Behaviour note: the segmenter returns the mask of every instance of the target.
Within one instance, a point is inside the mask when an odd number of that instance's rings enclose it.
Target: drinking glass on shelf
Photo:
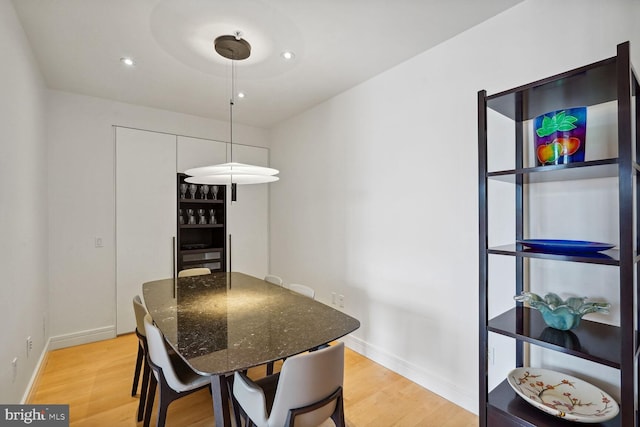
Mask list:
[[[207,185],[202,185],[200,190],[202,195],[202,198],[206,200],[207,199],[207,195],[209,191],[209,186]]]
[[[183,225],[184,224],[185,224],[183,213],[183,210],[181,209],[179,209],[179,224]]]
[[[202,209],[198,209],[199,222],[197,223],[202,224],[207,224],[207,221],[205,215],[205,210],[201,208]]]
[[[209,211],[209,215],[210,219],[209,224],[217,224],[217,221],[215,215],[215,211],[214,209],[210,209]]]
[[[188,184],[184,183],[182,183],[181,182],[180,187],[181,198],[184,199],[186,198],[187,188],[188,190]]]
[[[211,192],[214,200],[217,200],[217,194],[219,189],[217,185],[213,185],[211,188]]]
[[[188,223],[189,224],[191,225],[196,224],[194,213],[194,210],[192,209],[187,209],[187,213]]]
[[[198,188],[199,187],[195,184],[190,184],[189,187],[189,191],[191,195],[191,199],[195,199],[195,196],[197,192]]]

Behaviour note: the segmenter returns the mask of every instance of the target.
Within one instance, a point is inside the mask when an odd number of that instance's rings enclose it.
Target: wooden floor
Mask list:
[[[137,338],[133,333],[110,340],[53,351],[48,354],[30,396],[28,404],[70,404],[70,425],[91,427],[142,426],[134,420],[139,398],[130,396],[137,349]],[[373,426],[378,427],[396,426],[417,427],[457,427],[478,426],[478,420],[476,416],[385,368],[346,348],[345,361],[344,399],[346,418],[349,427]],[[204,390],[174,401],[168,410],[167,426],[188,427],[214,426],[213,410],[210,393]],[[264,370],[248,373],[260,375],[264,374]],[[155,426],[155,415],[151,422]],[[323,426],[333,424],[327,421]]]

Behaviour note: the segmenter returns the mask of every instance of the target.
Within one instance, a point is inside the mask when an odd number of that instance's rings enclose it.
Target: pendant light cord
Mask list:
[[[231,86],[230,109],[230,162],[233,164],[233,111],[235,92],[235,61],[233,58],[231,61]],[[231,204],[237,200],[237,190],[236,183],[233,183],[233,165],[231,167]]]
[[[230,109],[230,162],[233,162],[233,108],[234,104],[235,84],[235,62],[232,58],[231,65],[231,86]]]

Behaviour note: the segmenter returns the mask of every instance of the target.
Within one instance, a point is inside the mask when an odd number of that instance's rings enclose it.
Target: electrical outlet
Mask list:
[[[103,247],[103,241],[102,237],[95,237],[95,247],[97,248],[99,248]]]
[[[336,294],[337,293],[333,292],[331,294],[331,301],[333,305],[336,305]]]
[[[344,295],[340,294],[338,297],[338,303],[339,307],[344,307]]]
[[[18,357],[14,357],[14,358],[11,363],[12,369],[12,382],[16,382],[15,381],[17,377],[18,361]]]
[[[33,341],[31,337],[32,336],[28,336],[26,340],[26,356],[28,359],[33,348]]]

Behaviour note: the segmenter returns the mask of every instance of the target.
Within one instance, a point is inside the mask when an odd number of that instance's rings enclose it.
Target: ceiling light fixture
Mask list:
[[[285,51],[280,55],[286,60],[292,60],[295,56],[295,54],[293,52],[289,51]]]
[[[131,58],[127,57],[123,57],[119,60],[124,64],[128,66],[132,66],[136,63]]]
[[[251,47],[247,41],[241,38],[241,34],[238,30],[234,35],[225,35],[215,38],[214,46],[217,53],[226,58],[231,60],[231,97],[229,105],[230,117],[230,163],[187,169],[184,173],[191,176],[184,180],[189,183],[213,185],[231,185],[232,201],[236,201],[236,185],[269,183],[280,179],[275,175],[280,172],[276,169],[233,162],[233,110],[235,94],[235,61],[247,59],[250,55]]]

